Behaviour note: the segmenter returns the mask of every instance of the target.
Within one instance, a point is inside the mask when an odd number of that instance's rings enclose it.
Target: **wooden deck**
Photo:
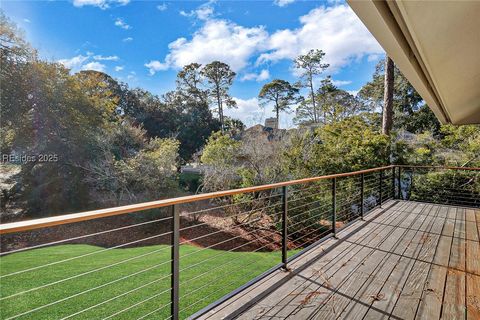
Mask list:
[[[480,320],[480,210],[406,201],[390,201],[368,214],[365,221],[358,221],[340,232],[337,239],[329,239],[291,263],[291,272],[280,271],[276,272],[217,307],[201,319],[354,319],[463,319]]]

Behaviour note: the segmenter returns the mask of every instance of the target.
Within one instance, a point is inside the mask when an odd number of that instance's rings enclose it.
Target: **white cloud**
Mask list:
[[[88,60],[88,56],[78,55],[69,59],[61,59],[57,61],[66,67],[66,68],[71,69],[79,69],[82,64],[87,60]]]
[[[90,62],[82,66],[81,70],[92,70],[101,72],[105,72],[106,68],[107,67],[103,64],[98,62]]]
[[[257,27],[247,28],[225,20],[207,20],[203,26],[197,31],[193,35],[192,39],[180,38],[169,44],[170,53],[165,58],[165,62],[152,61],[151,64],[156,65],[158,70],[165,70],[169,68],[179,68],[190,63],[195,62],[205,64],[217,60],[222,61],[229,64],[233,70],[237,72],[247,66],[252,55],[256,54],[268,38],[268,34],[263,27]]]
[[[117,18],[115,21],[115,26],[119,27],[126,30],[133,28],[125,22],[122,18]]]
[[[133,81],[131,82],[137,81],[136,73],[133,71],[131,71],[127,77],[128,80]]]
[[[112,4],[115,5],[124,5],[128,4],[131,0],[73,0],[73,4],[75,7],[92,6],[98,7],[102,9],[108,9]]]
[[[159,11],[163,11],[167,10],[168,7],[166,3],[164,3],[160,5],[156,5],[158,6],[156,7]]]
[[[214,9],[211,5],[216,1],[210,1],[206,3],[199,6],[196,10],[192,10],[189,12],[181,11],[179,12],[181,16],[188,17],[195,17],[199,19],[200,20],[207,20],[212,17],[213,17],[214,13]]]
[[[294,0],[274,0],[274,4],[280,7],[283,7],[288,5],[296,1]]]
[[[102,72],[106,72],[106,65],[98,61],[118,61],[119,57],[115,55],[109,56],[95,55],[93,52],[87,51],[85,55],[81,54],[68,59],[61,59],[56,62],[63,64],[65,67],[70,69],[72,73],[84,70],[93,70]],[[117,66],[113,69],[116,71],[120,71],[123,70],[124,66]]]
[[[370,62],[380,60],[385,55],[381,54],[370,54],[367,59]]]
[[[352,83],[352,81],[348,80],[332,80],[332,84],[336,86],[342,86],[347,85]]]
[[[123,39],[122,38],[122,42],[129,42],[133,41],[133,38],[131,37],[127,37]]]
[[[348,93],[354,96],[356,96],[360,90],[347,90]]]
[[[96,55],[92,58],[95,60],[102,61],[118,61],[119,59],[119,57],[115,55],[113,56],[108,56]]]
[[[106,0],[73,0],[73,5],[77,7],[90,6],[95,6],[99,7],[103,9],[108,8],[108,5]]]
[[[258,82],[260,82],[266,80],[270,78],[270,75],[269,70],[265,69],[264,69],[259,73],[248,73],[243,76],[241,80],[243,81],[247,81],[254,80]]]
[[[147,62],[144,66],[148,68],[149,70],[150,75],[154,75],[156,72],[161,71],[167,70],[169,69],[169,65],[165,63],[160,63],[162,62],[155,60],[153,60],[148,63]]]
[[[312,10],[307,14],[300,17],[301,27],[297,29],[288,29],[280,30],[271,35],[268,42],[269,52],[262,53],[256,63],[279,61],[283,59],[292,59],[300,54],[304,54],[310,50],[316,48],[321,49],[326,53],[325,61],[330,64],[330,71],[343,67],[356,59],[359,59],[366,55],[379,54],[383,53],[383,50],[374,38],[350,8],[348,5],[340,5],[333,7],[320,7]]]
[[[305,15],[300,17],[301,27],[294,29],[285,29],[269,34],[263,26],[245,27],[224,19],[213,18],[213,12],[205,9],[212,7],[208,3],[189,13],[181,13],[188,16],[194,15],[205,20],[202,26],[189,38],[181,37],[169,44],[169,52],[163,60],[155,59],[146,65],[151,74],[171,68],[179,68],[193,62],[205,64],[215,60],[227,62],[236,73],[253,64],[252,59],[256,59],[256,67],[266,63],[274,63],[281,60],[290,60],[313,49],[321,49],[326,53],[325,62],[330,64],[328,71],[332,73],[345,66],[366,56],[370,58],[374,56],[383,54],[383,50],[352,10],[346,5],[338,5],[334,7],[321,7],[313,9]],[[242,79],[249,80],[257,79],[253,73],[247,73]],[[200,9],[207,10],[204,16],[198,13]],[[265,72],[260,79],[268,78]]]
[[[256,97],[245,99],[236,97],[232,98],[237,102],[237,109],[225,109],[225,115],[240,120],[248,127],[258,124],[264,125],[265,119],[271,117],[275,117],[273,110],[273,108],[269,106],[265,107],[260,106],[258,98]],[[290,128],[294,126],[293,119],[295,113],[282,113],[280,116],[280,128]]]
[[[208,6],[204,6],[202,7],[201,7],[195,11],[197,17],[201,20],[205,20],[209,18],[213,15],[214,11],[212,7]]]
[[[25,18],[22,20],[26,23],[31,23],[31,21],[29,19]]]
[[[265,118],[271,115],[266,115],[266,110],[260,107],[258,99],[255,97],[248,99],[244,99],[233,97],[237,104],[237,109],[225,109],[225,115],[233,118],[238,119],[248,126],[251,126],[259,123],[263,124]]]

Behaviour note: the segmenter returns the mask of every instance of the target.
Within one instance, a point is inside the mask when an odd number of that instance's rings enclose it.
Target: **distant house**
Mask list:
[[[288,131],[284,129],[280,129],[264,126],[258,124],[247,129],[243,132],[239,138],[242,140],[246,139],[250,139],[263,140],[266,142],[277,141],[281,140],[288,135]]]
[[[201,174],[209,167],[205,165],[197,162],[193,162],[182,166],[180,168],[180,172],[183,173],[190,173]]]
[[[272,117],[270,118],[266,118],[265,121],[265,127],[268,128],[278,129],[278,123],[277,118]]]

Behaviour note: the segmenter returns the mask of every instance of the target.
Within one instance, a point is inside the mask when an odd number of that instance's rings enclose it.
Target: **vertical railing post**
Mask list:
[[[364,173],[362,173],[361,176],[361,198],[360,203],[361,201],[360,210],[361,218],[363,221],[364,217]]]
[[[380,170],[380,174],[379,189],[379,205],[382,206],[383,196],[383,170]]]
[[[416,168],[412,167],[411,176],[410,193],[408,195],[408,200],[410,200],[412,192],[413,192],[414,184],[414,175],[415,169]]]
[[[401,200],[402,196],[401,183],[401,167],[398,167],[398,196],[397,198]]]
[[[332,181],[332,231],[334,235],[334,237],[337,237],[336,230],[336,178],[333,178]]]
[[[282,259],[283,269],[288,271],[287,266],[287,262],[288,258],[287,251],[287,226],[288,204],[288,193],[287,186],[283,186],[282,189],[282,195],[283,193],[282,200]]]
[[[171,318],[174,320],[179,320],[179,262],[180,256],[179,252],[180,246],[179,236],[180,230],[180,216],[177,209],[177,205],[172,205],[172,230],[171,243],[172,247],[171,252]]]
[[[393,166],[392,169],[392,174],[391,172],[392,176],[392,199],[394,199],[396,194],[395,189],[395,166]]]

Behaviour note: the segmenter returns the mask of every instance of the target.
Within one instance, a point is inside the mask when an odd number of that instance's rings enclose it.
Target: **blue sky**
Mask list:
[[[353,93],[370,80],[376,63],[383,55],[383,50],[348,6],[340,1],[265,0],[261,1],[142,1],[116,0],[74,0],[70,1],[2,1],[2,8],[8,17],[18,24],[25,32],[27,38],[45,59],[61,62],[75,71],[89,69],[104,71],[133,87],[142,87],[159,95],[174,88],[176,73],[181,66],[191,62],[207,63],[214,60],[219,60],[229,63],[238,75],[230,93],[237,99],[238,109],[228,111],[229,115],[243,120],[248,125],[252,125],[271,115],[270,108],[260,110],[256,97],[262,85],[275,78],[285,79],[294,82],[297,78],[292,66],[292,58],[316,47],[326,52],[326,61],[331,65],[324,75],[331,75],[338,86]],[[282,116],[282,127],[292,127],[293,114]]]

